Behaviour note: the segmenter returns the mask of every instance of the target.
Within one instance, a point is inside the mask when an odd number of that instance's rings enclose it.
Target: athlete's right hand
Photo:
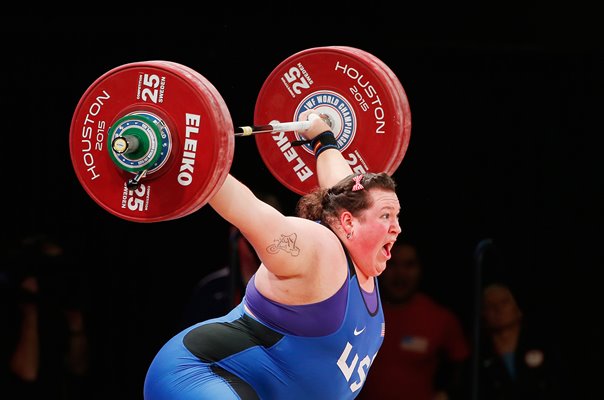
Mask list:
[[[305,111],[300,114],[299,119],[301,121],[307,120],[311,121],[311,126],[307,130],[303,131],[298,131],[298,134],[302,135],[306,139],[311,140],[322,133],[327,131],[331,131],[331,127],[321,117],[319,113],[315,110],[311,109]]]

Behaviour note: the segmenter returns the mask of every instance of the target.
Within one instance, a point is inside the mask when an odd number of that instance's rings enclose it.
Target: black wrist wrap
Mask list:
[[[313,139],[312,139],[310,143],[313,149],[316,159],[325,149],[333,148],[337,149],[339,148],[333,132],[329,131],[326,131],[317,136]]]

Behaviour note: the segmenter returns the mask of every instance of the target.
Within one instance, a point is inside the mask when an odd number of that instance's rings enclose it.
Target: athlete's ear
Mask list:
[[[353,216],[349,211],[345,211],[340,214],[340,221],[341,227],[345,234],[347,234],[351,232],[353,225]]]

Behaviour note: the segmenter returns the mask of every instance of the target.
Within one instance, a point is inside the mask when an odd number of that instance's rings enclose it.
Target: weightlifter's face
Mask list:
[[[359,218],[355,219],[353,239],[348,243],[349,247],[354,247],[354,252],[357,256],[356,258],[362,262],[356,263],[367,276],[377,276],[385,270],[387,261],[391,258],[391,249],[401,231],[398,218],[400,210],[400,205],[396,192],[380,189],[372,189],[368,192],[372,199],[372,206],[363,212]]]

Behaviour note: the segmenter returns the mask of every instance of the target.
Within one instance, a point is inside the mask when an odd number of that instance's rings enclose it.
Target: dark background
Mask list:
[[[128,223],[106,212],[89,198],[74,174],[69,154],[69,127],[75,107],[88,86],[104,72],[127,62],[161,59],[183,63],[205,76],[222,94],[236,126],[252,123],[255,100],[264,80],[281,61],[298,51],[317,46],[344,45],[364,49],[384,61],[398,76],[408,96],[413,117],[410,147],[394,176],[398,183],[403,233],[419,240],[426,265],[425,290],[457,312],[469,334],[472,330],[475,271],[474,251],[481,239],[492,238],[505,268],[504,274],[515,282],[522,304],[560,345],[567,376],[564,380],[577,398],[588,398],[595,390],[602,344],[600,282],[596,275],[604,264],[601,249],[603,169],[600,143],[604,82],[602,36],[595,13],[566,9],[555,10],[530,3],[520,8],[493,4],[488,8],[475,4],[410,9],[407,5],[395,12],[381,5],[349,15],[336,6],[319,6],[315,16],[305,4],[285,15],[273,15],[267,9],[181,15],[7,16],[2,26],[2,73],[0,80],[3,133],[3,243],[37,232],[46,232],[60,239],[76,260],[73,266],[86,275],[86,306],[96,341],[94,370],[101,394],[140,399],[145,370],[158,348],[177,331],[181,311],[196,281],[227,262],[227,226],[209,206],[181,219],[151,224]],[[231,173],[256,190],[276,193],[290,214],[298,197],[279,184],[263,164],[252,138],[237,138]]]

